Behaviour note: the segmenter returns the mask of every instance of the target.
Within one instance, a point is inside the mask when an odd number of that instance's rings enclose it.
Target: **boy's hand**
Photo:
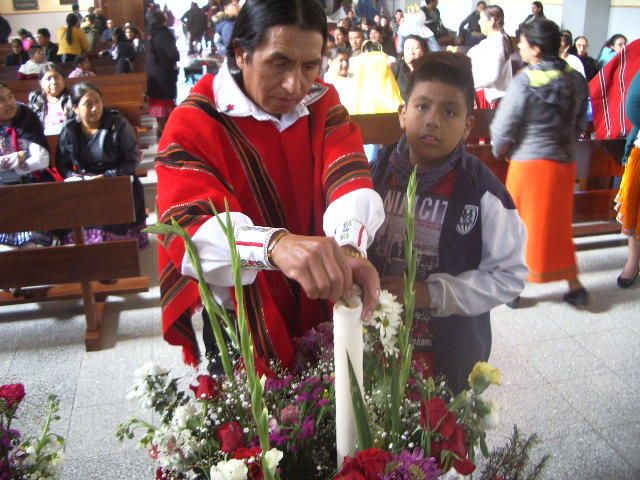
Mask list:
[[[381,288],[388,291],[397,297],[397,301],[404,304],[404,278],[396,276],[381,277]],[[415,298],[415,309],[426,309],[430,307],[430,294],[426,283],[420,282],[414,282]]]

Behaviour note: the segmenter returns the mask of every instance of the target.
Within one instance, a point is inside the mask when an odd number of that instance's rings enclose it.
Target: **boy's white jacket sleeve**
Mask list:
[[[521,293],[524,288],[528,272],[524,259],[526,235],[525,227],[516,210],[505,208],[500,200],[488,190],[481,198],[482,240],[482,248],[481,261],[477,269],[466,271],[456,276],[445,273],[436,273],[429,276],[426,281],[431,299],[432,314],[438,318],[452,315],[475,316],[488,311],[498,305],[511,301]]]

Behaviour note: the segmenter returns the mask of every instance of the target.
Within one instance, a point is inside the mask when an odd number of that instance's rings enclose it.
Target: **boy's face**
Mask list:
[[[467,138],[473,125],[473,116],[469,116],[464,96],[461,91],[454,87],[435,80],[417,82],[406,105],[401,106],[399,110],[399,118],[402,129],[406,132],[410,151],[410,158],[413,164],[433,167],[441,165],[459,144]]]

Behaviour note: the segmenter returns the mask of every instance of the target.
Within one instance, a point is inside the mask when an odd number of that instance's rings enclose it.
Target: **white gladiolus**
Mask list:
[[[231,460],[220,462],[211,468],[210,475],[211,480],[246,480],[248,472],[248,468],[243,461],[236,459],[229,459]]]
[[[274,473],[279,463],[284,456],[283,452],[277,449],[273,448],[271,450],[267,451],[265,455],[265,459],[267,464],[267,467],[272,474]]]
[[[484,416],[479,419],[480,426],[486,430],[495,429],[499,424],[499,415],[500,407],[494,400],[490,400],[486,402],[490,409],[490,413]]]

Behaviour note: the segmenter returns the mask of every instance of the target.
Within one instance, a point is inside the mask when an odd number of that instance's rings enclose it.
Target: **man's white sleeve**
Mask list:
[[[526,231],[524,225],[518,214],[516,209],[505,208],[500,200],[493,194],[487,191],[481,199],[482,237],[482,247],[481,262],[477,269],[466,271],[456,276],[444,273],[431,274],[426,280],[431,298],[432,315],[439,317],[453,315],[474,316],[488,311],[498,305],[511,301],[523,291],[528,271],[524,258]]]
[[[354,247],[366,256],[366,248],[373,242],[375,234],[384,221],[384,209],[382,200],[378,193],[371,189],[363,188],[348,193],[333,201],[326,210],[323,219],[323,228],[326,236],[335,238],[340,246],[349,245]]]

